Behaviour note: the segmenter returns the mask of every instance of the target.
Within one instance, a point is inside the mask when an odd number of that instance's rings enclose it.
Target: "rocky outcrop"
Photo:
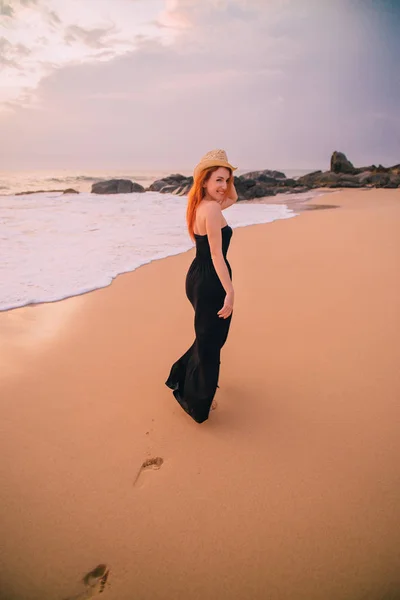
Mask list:
[[[233,178],[239,200],[250,200],[285,193],[302,193],[311,189],[320,188],[349,188],[378,187],[391,188],[400,187],[400,164],[389,167],[371,165],[367,167],[356,167],[349,161],[344,153],[335,151],[331,158],[331,170],[323,172],[319,170],[294,179],[286,177],[285,173],[279,171],[269,170],[252,171]],[[174,174],[156,181],[146,190],[179,195],[187,195],[193,183],[193,177],[186,177],[180,174]]]
[[[68,188],[63,191],[63,194],[78,194],[80,193],[76,190],[72,188]]]
[[[346,174],[341,174],[330,171],[324,172],[318,171],[298,178],[297,183],[305,186],[309,189],[323,187],[329,187],[333,188],[344,187],[354,188],[359,187],[363,187],[362,185],[354,175]]]
[[[400,165],[396,165],[389,167],[371,165],[366,167],[355,167],[347,158],[345,154],[336,151],[332,154],[331,161],[331,170],[326,172],[317,171],[298,178],[297,182],[311,189],[319,187],[344,188],[376,187],[391,188],[395,188],[400,186]]]
[[[348,160],[344,153],[340,152],[334,151],[332,155],[331,160],[330,170],[335,173],[345,173],[354,174],[354,167],[352,163]]]
[[[91,192],[97,194],[110,194],[131,193],[135,192],[140,193],[144,192],[145,188],[139,184],[125,179],[112,179],[110,180],[97,182],[92,185]]]

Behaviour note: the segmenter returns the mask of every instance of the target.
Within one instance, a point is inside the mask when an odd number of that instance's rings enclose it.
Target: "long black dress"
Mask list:
[[[226,293],[215,270],[212,260],[209,243],[207,235],[201,235],[195,234],[196,256],[189,268],[186,279],[186,294],[195,311],[195,318],[194,322],[196,338],[193,344],[181,358],[173,364],[166,385],[173,390],[173,394],[181,406],[196,422],[201,423],[207,419],[218,383],[220,364],[220,351],[228,336],[232,315],[225,319],[218,316],[218,312],[223,306]],[[226,225],[221,229],[222,235],[222,251],[231,279],[232,271],[226,257],[233,231],[230,226]]]

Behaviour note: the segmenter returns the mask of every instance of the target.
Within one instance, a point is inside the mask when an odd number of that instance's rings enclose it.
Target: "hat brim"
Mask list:
[[[194,170],[194,178],[197,178],[203,170],[214,166],[223,167],[230,169],[232,172],[238,168],[231,165],[231,164],[225,161],[219,161],[214,159],[210,159],[210,160],[202,162],[197,165]]]

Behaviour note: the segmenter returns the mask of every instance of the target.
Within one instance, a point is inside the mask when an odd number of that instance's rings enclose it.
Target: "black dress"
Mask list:
[[[166,385],[173,390],[173,394],[181,406],[196,422],[200,423],[207,420],[218,383],[220,364],[220,351],[226,341],[231,321],[232,315],[225,319],[218,316],[218,312],[223,306],[226,293],[215,270],[212,259],[207,235],[201,235],[195,234],[196,250],[196,256],[189,268],[186,279],[186,294],[195,311],[195,318],[194,322],[196,338],[193,344],[181,358],[173,364]],[[222,251],[231,279],[232,271],[226,257],[233,231],[230,226],[226,225],[221,229],[222,235]]]

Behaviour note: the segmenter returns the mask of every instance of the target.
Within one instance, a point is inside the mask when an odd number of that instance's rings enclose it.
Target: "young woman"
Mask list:
[[[196,245],[196,255],[188,271],[186,278],[186,294],[195,311],[194,323],[196,336],[194,343],[180,359],[173,364],[166,385],[171,388],[176,399],[184,410],[198,423],[207,420],[217,387],[220,367],[220,352],[227,338],[231,321],[234,302],[234,291],[232,283],[232,271],[226,257],[233,231],[223,218],[222,211],[237,201],[237,195],[233,180],[233,172],[236,168],[229,164],[225,151],[221,150],[213,150],[204,156],[194,170],[194,183],[188,195],[187,216],[187,224],[189,233]]]

